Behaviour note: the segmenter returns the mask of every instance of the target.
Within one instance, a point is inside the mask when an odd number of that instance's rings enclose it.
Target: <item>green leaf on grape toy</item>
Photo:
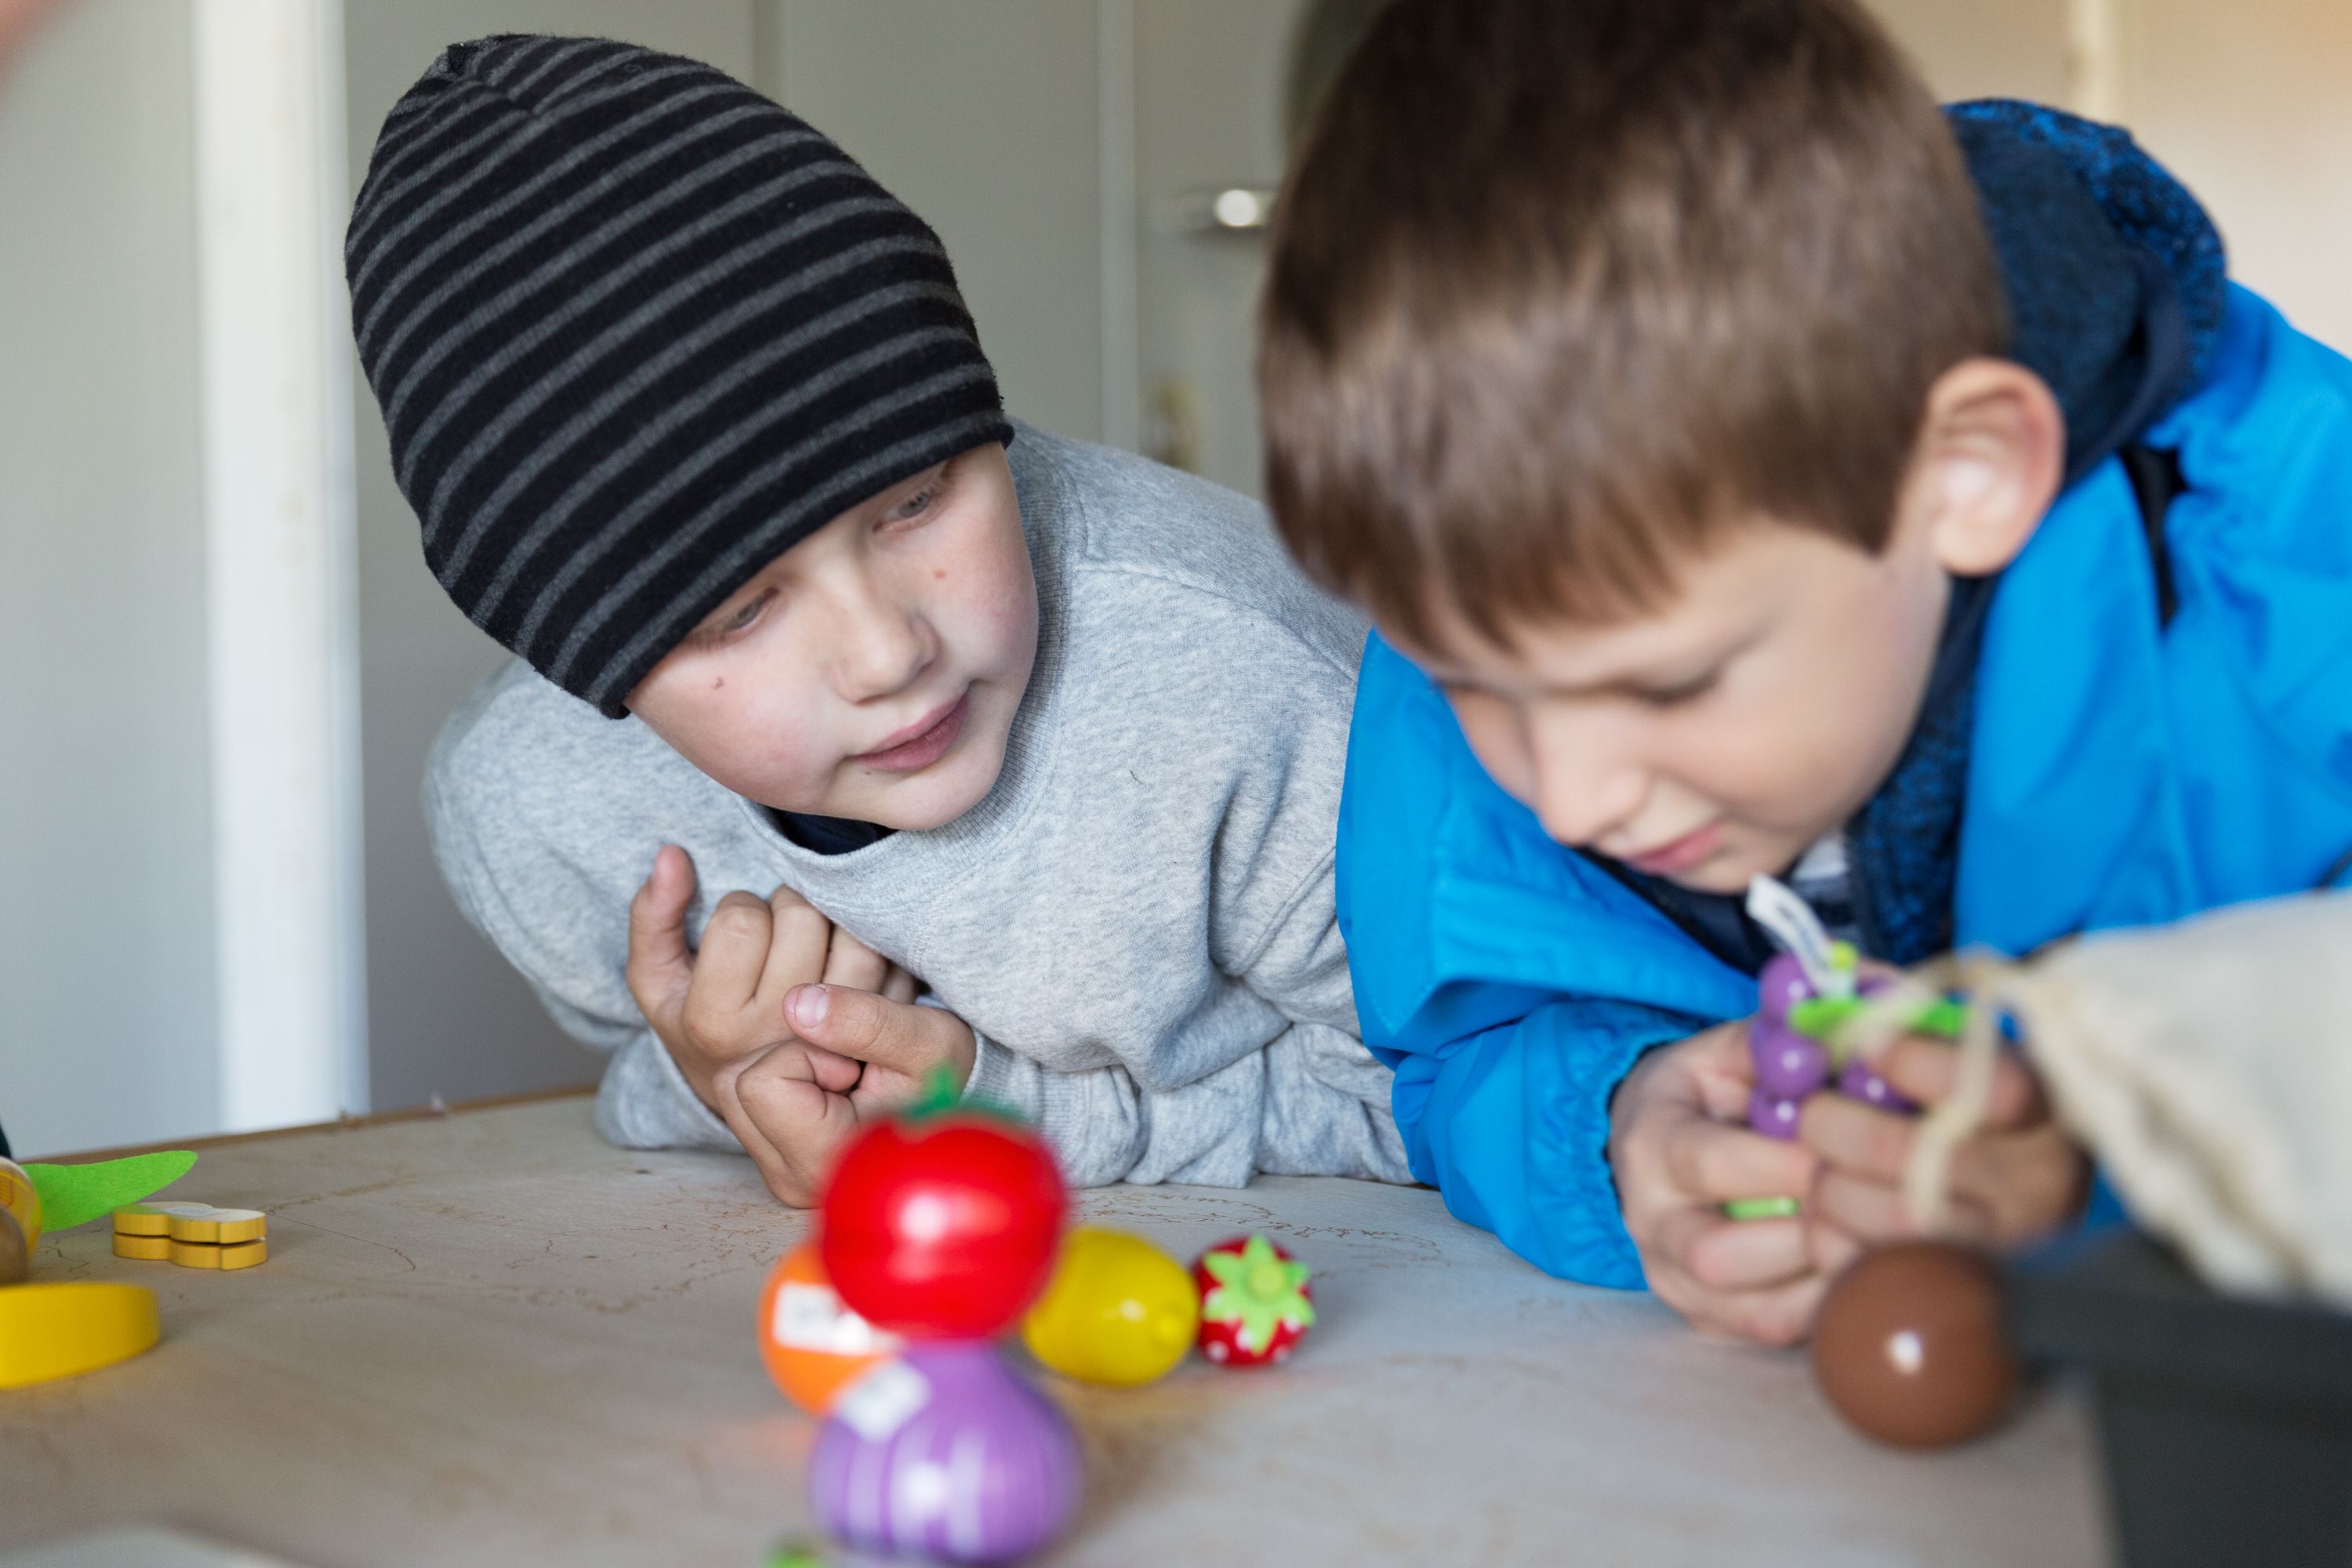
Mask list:
[[[1846,1029],[1883,983],[1860,977],[1858,952],[1849,943],[1832,941],[1811,909],[1791,890],[1769,877],[1757,877],[1750,885],[1748,910],[1779,940],[1784,950],[1767,963],[1759,978],[1759,1005],[1748,1035],[1756,1080],[1747,1118],[1753,1131],[1785,1141],[1795,1138],[1802,1101],[1829,1088],[1882,1109],[1906,1114],[1917,1110],[1845,1042]],[[1906,1031],[1957,1038],[1965,1018],[1965,1008],[1949,999],[1937,999],[1906,1022]]]
[[[1752,1131],[1785,1142],[1797,1137],[1803,1102],[1814,1094],[1832,1089],[1895,1114],[1916,1114],[1919,1108],[1897,1091],[1853,1045],[1851,1026],[1886,983],[1860,975],[1860,954],[1851,943],[1832,940],[1817,917],[1796,893],[1772,878],[1760,876],[1750,881],[1748,912],[1772,934],[1784,950],[1767,962],[1759,976],[1759,1002],[1748,1036],[1755,1081],[1746,1119]],[[1933,998],[1903,1021],[1905,1032],[1957,1039],[1966,1023],[1967,1007],[1950,998]],[[1723,1205],[1723,1213],[1736,1221],[1790,1217],[1801,1211],[1799,1200],[1790,1195],[1734,1200]]]

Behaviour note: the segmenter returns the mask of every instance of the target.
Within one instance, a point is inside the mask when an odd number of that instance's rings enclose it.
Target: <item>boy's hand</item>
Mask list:
[[[2047,1235],[2080,1212],[2088,1191],[2089,1163],[2054,1120],[2036,1076],[2016,1054],[2003,1051],[1998,1058],[1984,1125],[1955,1152],[1949,1170],[1948,1225],[1964,1238],[1998,1248],[2014,1246]],[[1857,1238],[1872,1241],[1916,1236],[1919,1227],[1902,1202],[1902,1177],[1918,1132],[1917,1118],[1891,1114],[1843,1095],[1820,1094],[1807,1101],[1800,1126],[1800,1143],[1818,1156],[1823,1166],[1812,1197],[1815,1214]],[[1938,1103],[1953,1091],[1958,1058],[1954,1046],[1921,1037],[1903,1037],[1877,1060],[1878,1070],[1894,1088],[1924,1107]]]
[[[924,1094],[934,1074],[946,1068],[954,1089],[960,1093],[969,1080],[976,1060],[977,1040],[969,1025],[945,1008],[915,1005],[912,980],[903,988],[862,989],[834,982],[800,986],[786,996],[786,1017],[805,1043],[865,1065],[849,1099],[865,1120],[887,1114]]]
[[[1611,1162],[1625,1220],[1653,1291],[1701,1330],[1783,1346],[1804,1339],[1830,1275],[1856,1251],[1853,1240],[1807,1216],[1736,1221],[1724,1216],[1720,1205],[1731,1200],[1811,1194],[1821,1163],[1811,1150],[1756,1134],[1744,1124],[1753,1081],[1746,1020],[1730,1022],[1648,1054],[1620,1086],[1612,1107]]]
[[[915,1006],[915,978],[856,941],[786,888],[766,900],[731,891],[713,910],[698,952],[688,947],[685,919],[698,883],[690,858],[677,847],[665,847],[632,903],[628,985],[642,1012],[695,1091],[742,1142],[772,1194],[796,1207],[813,1204],[839,1147],[864,1120],[886,1114],[919,1095],[932,1069],[945,1065],[959,1089],[970,1076],[977,1041],[961,1020],[940,1009]]]
[[[976,1056],[976,1039],[968,1025],[944,1009],[912,1005],[913,983],[909,980],[881,994],[833,984],[796,986],[786,998],[786,1014],[801,1042],[799,1048],[772,1050],[735,1077],[729,1087],[732,1109],[723,1113],[777,1198],[797,1208],[814,1205],[839,1150],[865,1121],[887,1116],[919,1095],[934,1070],[945,1068],[959,1091],[968,1079]],[[847,1079],[813,1064],[842,1061],[855,1069]]]
[[[795,984],[823,980],[879,989],[890,979],[893,968],[791,890],[781,887],[765,901],[740,890],[724,896],[710,914],[698,953],[688,946],[686,916],[698,885],[692,860],[680,847],[665,846],[630,906],[630,949],[625,978],[638,1006],[699,1099],[723,1117],[726,1083],[763,1052],[796,1041],[783,1016],[783,998]],[[857,1064],[820,1052],[811,1057],[811,1072],[827,1081],[855,1082]]]

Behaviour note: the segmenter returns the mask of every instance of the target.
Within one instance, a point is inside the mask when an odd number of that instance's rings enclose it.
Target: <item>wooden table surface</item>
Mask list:
[[[0,1394],[0,1551],[126,1521],[164,1522],[310,1565],[698,1563],[757,1568],[768,1547],[807,1528],[802,1469],[814,1424],[787,1406],[761,1373],[751,1327],[764,1271],[808,1223],[770,1201],[741,1158],[615,1151],[595,1138],[583,1099],[358,1129],[322,1131],[212,1149],[173,1194],[270,1211],[271,1261],[230,1276],[115,1259],[102,1224],[44,1241],[36,1279],[132,1279],[160,1292],[166,1340],[137,1361],[76,1380]],[[1117,1187],[1083,1194],[1085,1218],[1144,1233],[1181,1257],[1236,1230],[1265,1230],[1314,1265],[1321,1323],[1286,1367],[1245,1374],[1189,1363],[1142,1391],[1051,1384],[1083,1431],[1090,1469],[1086,1511],[1054,1563],[1139,1568],[1433,1564],[2098,1564],[2104,1558],[2088,1427],[2077,1399],[2047,1394],[2002,1436],[1958,1453],[1921,1458],[1878,1451],[1848,1436],[1816,1397],[1801,1359],[1702,1341],[1646,1297],[1580,1289],[1543,1277],[1444,1211],[1434,1193],[1338,1181],[1264,1178],[1248,1191]]]

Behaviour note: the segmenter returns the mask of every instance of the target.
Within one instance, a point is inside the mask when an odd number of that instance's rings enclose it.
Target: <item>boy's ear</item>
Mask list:
[[[2001,570],[2019,553],[2057,495],[2063,471],[2066,423],[2053,394],[2039,376],[2014,362],[1976,357],[1950,368],[1930,388],[1922,431],[1905,485],[1904,505],[1926,529],[1932,549],[1946,570],[1957,576],[1981,576]]]

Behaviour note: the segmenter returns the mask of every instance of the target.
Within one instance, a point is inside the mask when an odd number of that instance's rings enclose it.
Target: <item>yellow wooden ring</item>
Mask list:
[[[168,1237],[123,1233],[117,1231],[112,1239],[112,1249],[115,1256],[139,1261],[165,1261],[169,1260],[172,1243]]]
[[[26,1283],[0,1290],[0,1389],[25,1386],[93,1371],[135,1356],[154,1345],[160,1338],[160,1317],[155,1294],[142,1287],[110,1282]]]

